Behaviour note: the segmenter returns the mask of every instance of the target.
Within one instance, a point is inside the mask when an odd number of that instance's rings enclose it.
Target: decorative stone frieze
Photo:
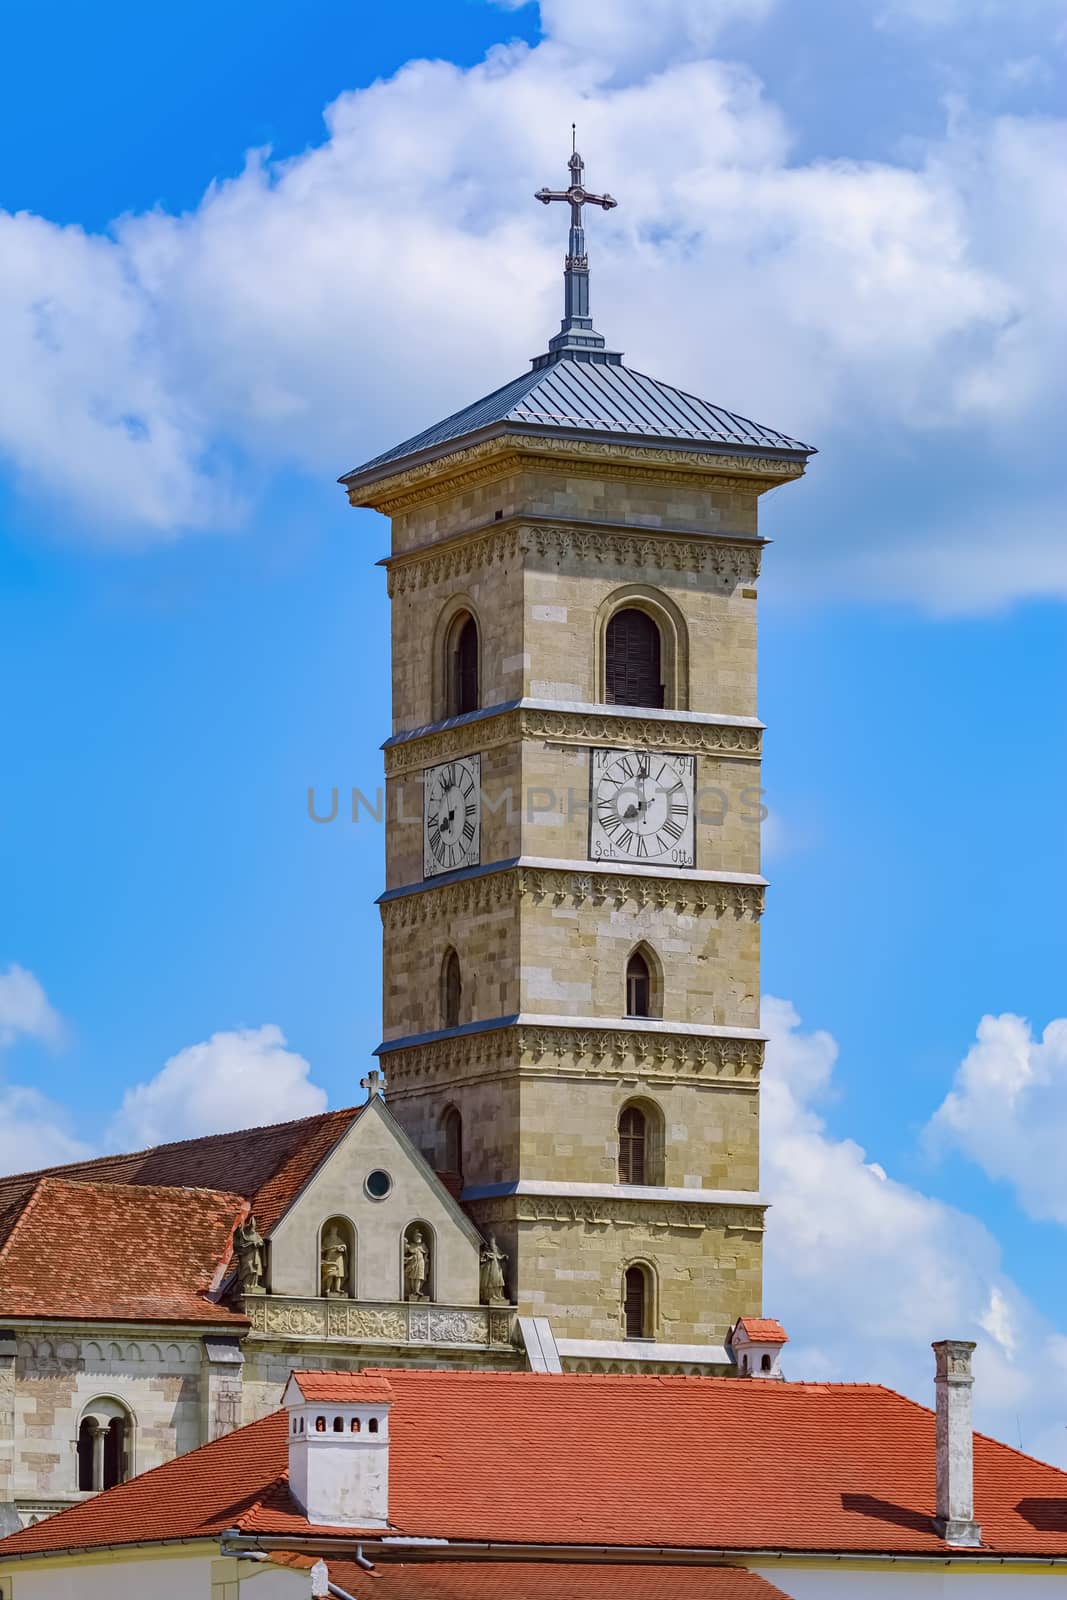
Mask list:
[[[546,1224],[563,1227],[581,1225],[595,1229],[607,1229],[620,1226],[642,1226],[655,1234],[679,1229],[695,1233],[711,1230],[731,1232],[763,1232],[765,1206],[758,1204],[689,1203],[684,1201],[647,1199],[544,1196],[520,1194],[471,1201],[469,1209],[480,1225],[505,1225],[509,1223]]]
[[[614,716],[594,713],[528,709],[518,712],[522,738],[542,738],[554,742],[583,745],[592,743],[627,748],[660,749],[685,753],[759,755],[763,734],[761,728],[727,723],[686,722],[644,716],[640,717]]]
[[[430,499],[461,494],[534,464],[541,468],[555,464],[570,477],[612,478],[617,481],[669,483],[684,487],[706,487],[710,477],[719,489],[757,493],[803,475],[803,464],[778,458],[641,446],[506,435],[400,471],[369,485],[349,488],[348,497],[353,506],[371,506],[392,517]]]
[[[575,1358],[566,1356],[561,1359],[564,1372],[649,1375],[650,1370],[657,1375],[686,1376],[701,1377],[723,1373],[732,1374],[732,1366],[728,1363],[720,1367],[711,1365],[679,1362],[642,1361],[605,1358]]]
[[[447,760],[528,739],[540,739],[555,744],[579,746],[606,746],[737,757],[757,761],[761,752],[762,730],[757,727],[674,720],[665,718],[613,716],[589,712],[520,707],[420,735],[385,749],[386,777],[398,777]]]
[[[734,1085],[756,1087],[764,1058],[763,1040],[628,1029],[587,1029],[522,1023],[485,1032],[435,1040],[382,1053],[391,1096],[399,1097],[445,1080],[456,1084],[505,1072],[532,1071],[617,1079],[636,1072],[647,1077],[701,1081],[725,1080]]]
[[[393,597],[465,577],[470,573],[504,561],[532,555],[539,559],[569,560],[601,566],[609,562],[636,571],[711,573],[727,580],[750,583],[760,575],[762,543],[703,534],[661,534],[651,530],[631,533],[614,528],[576,528],[569,525],[539,524],[501,527],[452,537],[438,547],[393,558],[388,562],[388,593]]]
[[[243,1308],[251,1323],[251,1336],[298,1338],[355,1343],[385,1343],[393,1345],[510,1345],[512,1338],[515,1312],[510,1308],[447,1307],[424,1303],[402,1302],[389,1305],[369,1305],[354,1301],[281,1298],[269,1296],[248,1298]]]
[[[630,903],[641,909],[653,907],[692,917],[710,913],[719,918],[757,920],[763,913],[765,892],[762,885],[639,875],[522,866],[463,879],[437,887],[433,885],[379,904],[383,923],[393,929],[407,929],[510,908],[521,898],[556,906],[621,908]]]
[[[710,572],[720,577],[752,582],[759,576],[762,547],[755,541],[735,541],[704,535],[693,536],[634,533],[623,533],[616,530],[578,529],[567,526],[537,526],[524,529],[524,548],[538,557],[562,560],[592,561],[598,565],[613,562],[632,571]]]
[[[393,597],[443,583],[465,578],[472,572],[512,559],[517,559],[524,549],[518,528],[492,529],[450,540],[434,551],[393,559],[388,566],[388,593]]]

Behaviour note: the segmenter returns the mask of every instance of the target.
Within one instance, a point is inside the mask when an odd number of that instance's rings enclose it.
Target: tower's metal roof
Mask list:
[[[569,204],[571,220],[565,271],[564,318],[546,353],[535,358],[531,371],[345,475],[340,481],[351,488],[383,478],[403,462],[443,455],[454,445],[512,430],[538,434],[549,431],[577,437],[593,434],[633,442],[669,441],[679,447],[784,453],[794,458],[811,454],[814,448],[622,365],[622,355],[607,350],[604,338],[594,329],[589,306],[589,272],[581,210],[587,203],[609,211],[617,205],[612,195],[592,195],[583,185],[584,165],[572,141],[567,191],[538,190],[536,198],[547,204],[557,200]]]
[[[504,431],[503,425],[576,434],[605,434],[638,441],[667,441],[698,446],[811,454],[814,448],[618,363],[594,362],[564,355],[550,365],[526,373],[485,397],[364,464],[345,477],[344,482],[382,475],[382,469],[488,430]]]

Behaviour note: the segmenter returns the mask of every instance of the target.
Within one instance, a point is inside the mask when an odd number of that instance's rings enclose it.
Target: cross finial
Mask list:
[[[385,1081],[382,1073],[376,1067],[371,1069],[361,1081],[361,1086],[367,1091],[368,1100],[379,1095],[384,1098]]]
[[[576,125],[572,122],[572,152],[568,162],[570,181],[567,190],[557,191],[542,187],[534,196],[545,205],[559,200],[570,205],[570,229],[567,255],[565,259],[565,309],[560,334],[550,341],[549,349],[552,354],[573,353],[605,349],[605,339],[594,330],[589,309],[589,268],[585,245],[582,209],[585,204],[592,204],[606,211],[615,207],[618,203],[609,193],[595,194],[586,190],[583,183],[584,163],[576,148]]]

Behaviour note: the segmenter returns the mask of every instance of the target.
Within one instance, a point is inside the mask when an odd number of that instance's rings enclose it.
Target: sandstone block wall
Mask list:
[[[623,1337],[623,1274],[627,1265],[640,1262],[653,1268],[655,1304],[653,1318],[654,1337],[663,1343],[721,1344],[735,1316],[760,1314],[762,1222],[755,1216],[735,1225],[721,1219],[708,1227],[695,1214],[673,1222],[675,1214],[651,1205],[628,1207],[605,1201],[597,1209],[590,1201],[577,1204],[578,1218],[569,1218],[567,1201],[489,1202],[476,1205],[484,1226],[492,1226],[515,1263],[520,1312],[549,1318],[556,1337],[615,1341]],[[522,1218],[522,1210],[545,1213],[539,1219]]]

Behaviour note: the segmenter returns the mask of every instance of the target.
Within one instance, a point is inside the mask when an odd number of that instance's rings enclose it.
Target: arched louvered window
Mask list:
[[[618,1167],[620,1183],[641,1185],[648,1182],[648,1124],[646,1116],[638,1106],[628,1104],[621,1112],[618,1125],[619,1147]]]
[[[652,997],[651,975],[649,965],[642,953],[638,950],[632,953],[627,963],[626,974],[626,1014],[631,1017],[646,1018],[652,1015],[651,1001]]]
[[[605,694],[607,703],[660,708],[664,703],[660,632],[655,620],[644,611],[626,606],[614,614],[607,624],[605,644]]]
[[[642,1265],[632,1265],[625,1270],[623,1290],[623,1317],[626,1338],[645,1338],[651,1336],[651,1299],[649,1273]]]
[[[463,1170],[463,1135],[461,1114],[455,1107],[451,1107],[445,1114],[443,1121],[444,1147],[444,1172],[462,1175]]]
[[[449,696],[448,715],[460,715],[477,710],[480,704],[478,626],[473,616],[465,612],[456,618],[449,633]]]
[[[441,983],[443,1027],[459,1026],[462,995],[462,981],[460,963],[455,949],[449,949],[443,963]]]

